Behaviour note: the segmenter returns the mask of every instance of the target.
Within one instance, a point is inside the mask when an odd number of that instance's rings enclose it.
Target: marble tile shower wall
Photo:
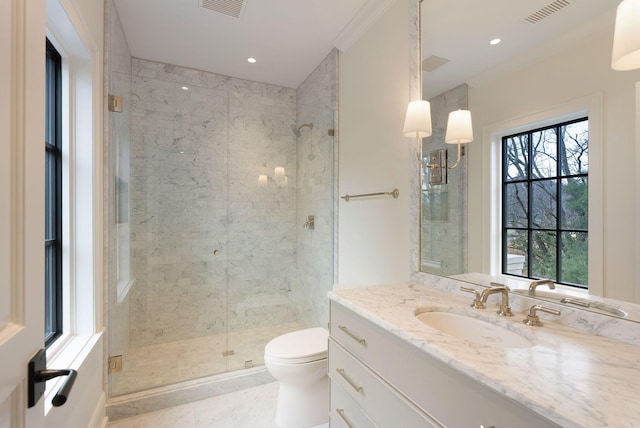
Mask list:
[[[301,323],[308,326],[327,326],[329,316],[327,294],[332,288],[334,280],[333,258],[334,220],[334,178],[336,139],[328,131],[336,128],[335,115],[337,108],[337,51],[333,50],[308,78],[297,88],[297,126],[313,122],[313,129],[303,128],[297,144],[298,183],[297,190],[298,224],[297,253],[298,286],[295,290],[296,301],[301,313]],[[315,215],[315,230],[310,230],[301,228],[309,215]]]
[[[134,58],[132,63],[131,194],[131,236],[132,270],[137,282],[131,293],[130,338],[132,346],[165,342],[293,321],[299,318],[290,292],[295,278],[296,222],[296,149],[291,127],[295,117],[296,94],[294,90]],[[272,175],[276,165],[285,167],[288,177],[288,187],[258,186],[258,174]]]
[[[428,185],[422,194],[421,262],[423,271],[439,275],[452,275],[466,272],[466,253],[467,231],[466,227],[467,199],[466,191],[467,171],[466,157],[462,157],[460,165],[448,173],[448,184],[440,185]],[[468,108],[468,85],[461,85],[430,100],[432,112],[433,134],[424,140],[423,157],[427,156],[430,151],[442,148],[448,148],[449,165],[455,163],[457,154],[457,146],[444,143],[449,111]]]

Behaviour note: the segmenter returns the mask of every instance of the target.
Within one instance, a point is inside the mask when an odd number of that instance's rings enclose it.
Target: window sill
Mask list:
[[[104,329],[94,334],[88,335],[64,335],[47,350],[47,369],[71,369],[78,370],[90,353],[103,336]],[[46,383],[46,390],[44,395],[45,403],[45,416],[52,408],[52,400],[62,383],[67,377],[61,377],[52,379]]]

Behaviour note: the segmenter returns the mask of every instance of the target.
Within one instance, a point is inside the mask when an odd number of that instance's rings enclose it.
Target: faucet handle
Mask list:
[[[481,300],[481,294],[475,289],[468,287],[460,286],[460,290],[465,292],[474,293],[475,297],[473,302],[471,305],[472,308],[477,309],[485,309],[485,305],[484,304]]]
[[[540,311],[555,315],[561,315],[561,312],[556,310],[552,309],[539,305],[532,305],[526,319],[523,320],[523,324],[524,323],[531,326],[544,326],[537,315],[537,311]]]

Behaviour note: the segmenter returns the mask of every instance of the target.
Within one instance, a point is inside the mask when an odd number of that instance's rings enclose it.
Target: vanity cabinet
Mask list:
[[[332,427],[341,426],[357,428],[370,426],[385,427],[491,427],[499,428],[518,427],[529,427],[542,428],[559,426],[514,401],[505,397],[430,356],[425,352],[336,302],[331,300],[329,352],[329,375],[331,379],[331,415]]]
[[[329,343],[329,363],[328,368],[331,379],[332,412],[337,414],[331,419],[338,419],[348,427],[358,428],[362,426],[383,427],[430,427],[437,428],[441,426],[422,412],[394,389],[392,386],[388,385],[366,366],[335,341],[330,338]],[[364,420],[361,425],[355,421],[356,416],[352,419],[351,413],[358,410],[372,421],[372,425],[367,425]],[[347,395],[352,402],[340,401],[340,394]],[[360,409],[353,409],[354,402]],[[333,398],[334,393],[339,394]]]

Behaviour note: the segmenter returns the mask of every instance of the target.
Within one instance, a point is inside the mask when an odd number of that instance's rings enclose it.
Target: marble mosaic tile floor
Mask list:
[[[265,384],[191,403],[107,423],[107,428],[277,428],[274,419],[278,390],[278,381]],[[327,423],[312,428],[329,428],[329,424]]]
[[[299,323],[295,322],[225,334],[201,337],[166,343],[143,346],[130,349],[123,362],[123,371],[113,378],[112,395],[115,396],[140,391],[159,386],[174,384],[179,382],[264,364],[264,347],[268,341],[282,334],[303,328]]]

